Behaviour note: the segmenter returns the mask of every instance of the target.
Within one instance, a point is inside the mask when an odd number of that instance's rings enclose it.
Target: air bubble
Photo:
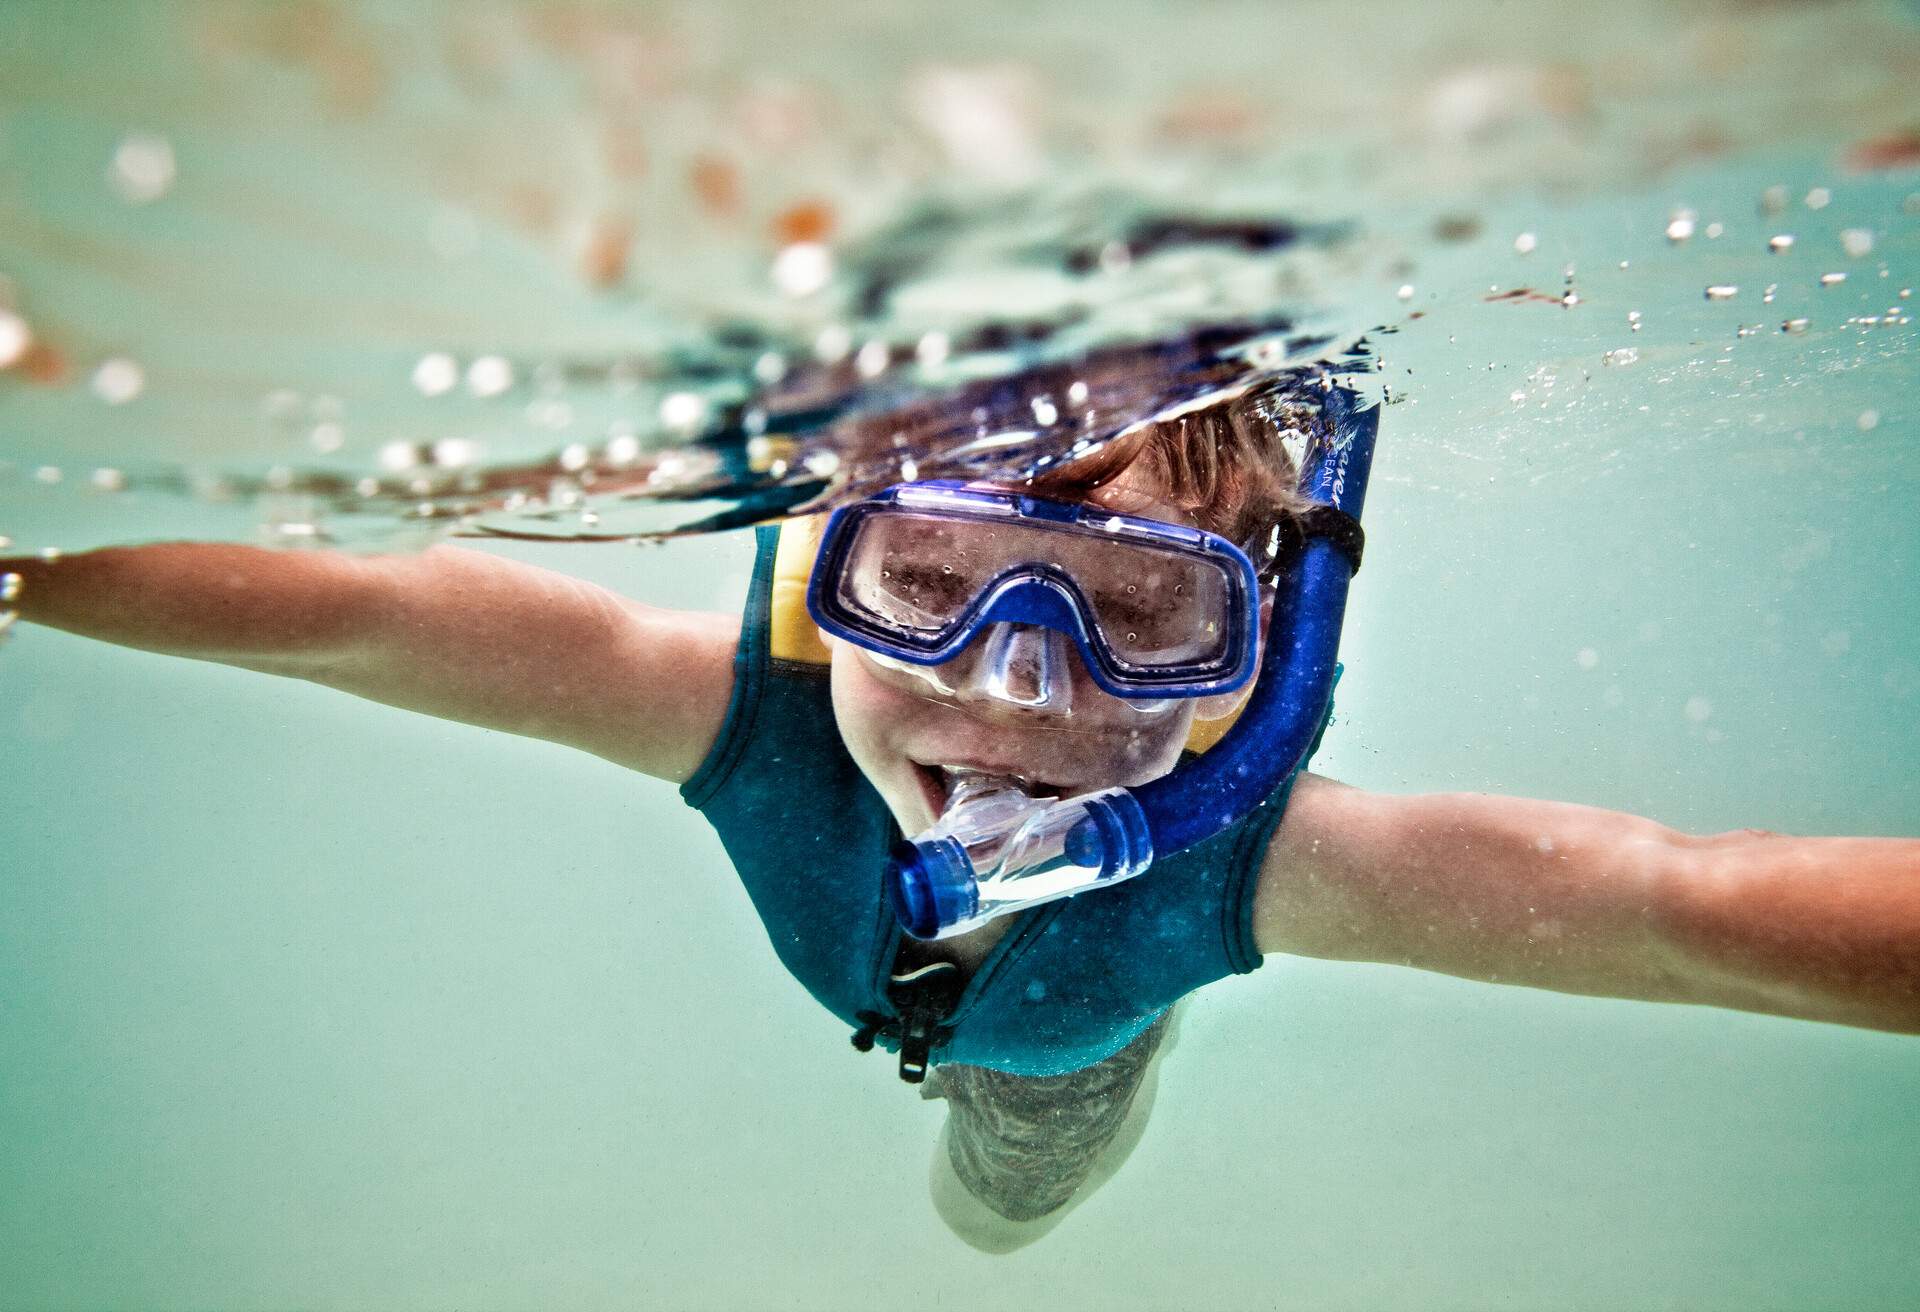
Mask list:
[[[855,370],[861,377],[869,379],[876,378],[886,370],[891,360],[891,350],[886,342],[877,339],[869,341],[862,345],[855,357]]]
[[[145,204],[161,199],[171,188],[176,178],[176,162],[172,146],[165,138],[148,134],[135,134],[124,138],[117,146],[108,170],[108,181],[115,192],[128,204]]]
[[[706,420],[709,410],[707,399],[698,393],[689,391],[676,391],[668,394],[661,399],[658,408],[658,417],[663,426],[677,433],[686,434],[698,429]]]
[[[809,296],[822,290],[833,277],[833,262],[831,252],[824,244],[816,242],[797,242],[784,247],[775,258],[771,270],[772,281],[787,296],[798,298]]]
[[[25,358],[33,341],[32,333],[24,319],[10,310],[0,306],[0,369],[10,368]]]
[[[935,330],[927,332],[920,337],[915,347],[915,356],[921,366],[930,369],[938,368],[948,360],[951,352],[951,340],[947,333]]]
[[[468,467],[477,463],[482,457],[482,445],[472,438],[448,437],[435,440],[429,448],[431,459],[436,466],[453,469]]]
[[[380,448],[376,458],[381,468],[389,472],[401,472],[414,467],[420,463],[420,449],[413,444],[403,441],[393,441],[385,444]]]
[[[452,355],[441,352],[434,352],[423,356],[415,364],[411,377],[414,387],[424,396],[433,397],[447,394],[457,385],[459,374],[458,363]]]
[[[852,336],[850,330],[843,324],[829,324],[822,328],[815,337],[814,352],[816,359],[823,364],[836,364],[852,350]]]
[[[469,364],[466,376],[467,389],[476,397],[489,398],[503,394],[514,385],[514,371],[510,362],[498,355],[488,355],[477,358]]]
[[[134,361],[123,358],[113,358],[103,362],[96,370],[91,381],[92,390],[101,400],[110,405],[121,405],[136,399],[145,387],[144,370]]]

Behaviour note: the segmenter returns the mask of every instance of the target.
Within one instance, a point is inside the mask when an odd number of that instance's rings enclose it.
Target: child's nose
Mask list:
[[[1074,654],[1063,635],[1049,628],[1011,623],[991,624],[981,639],[985,678],[978,683],[989,697],[1030,710],[1050,714],[1067,714],[1071,708]]]

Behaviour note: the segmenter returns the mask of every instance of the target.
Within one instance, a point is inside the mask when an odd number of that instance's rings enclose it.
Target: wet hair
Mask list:
[[[1158,496],[1192,515],[1199,526],[1244,546],[1263,572],[1283,534],[1274,533],[1309,505],[1297,490],[1297,469],[1287,447],[1289,438],[1301,438],[1325,422],[1317,406],[1256,391],[1132,429],[1083,458],[1034,476],[1032,487],[1039,495],[1082,501],[1143,461]]]

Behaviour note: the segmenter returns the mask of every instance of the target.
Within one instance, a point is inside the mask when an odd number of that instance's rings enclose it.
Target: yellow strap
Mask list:
[[[782,523],[776,553],[770,599],[769,653],[776,659],[823,665],[830,663],[831,653],[805,606],[806,591],[825,521],[824,515],[790,519]]]
[[[805,597],[825,520],[824,515],[789,519],[781,525],[770,596],[769,645],[772,658],[821,665],[829,664],[832,653],[806,610]],[[1216,744],[1238,717],[1238,708],[1231,715],[1211,720],[1194,720],[1186,749],[1198,753]]]

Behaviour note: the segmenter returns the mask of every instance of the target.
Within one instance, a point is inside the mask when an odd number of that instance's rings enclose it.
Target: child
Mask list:
[[[951,661],[917,666],[813,629],[797,599],[814,540],[764,529],[746,618],[660,611],[540,569],[449,546],[395,558],[174,543],[13,562],[22,618],[113,642],[300,677],[412,710],[561,742],[674,783],[718,828],[784,964],[867,1045],[902,1046],[905,1073],[916,1028],[936,1069],[923,1091],[952,1109],[932,1166],[935,1205],[959,1235],[989,1252],[1030,1243],[1115,1169],[1139,1134],[1175,1001],[1274,952],[1410,965],[1461,976],[1573,992],[1722,1006],[1920,1033],[1920,840],[1787,837],[1754,830],[1694,838],[1637,817],[1568,804],[1478,795],[1377,796],[1300,772],[1250,815],[1134,880],[930,942],[901,938],[878,875],[891,843],[929,827],[953,788],[984,776],[1066,796],[1162,777],[1233,714],[1246,690],[1144,700],[1113,695],[1051,629],[992,623]],[[1245,397],[1138,431],[1020,491],[1205,530],[1232,544],[1269,544],[1300,508],[1278,426]],[[1110,563],[1085,556],[1066,567],[1084,585]],[[941,588],[941,557],[928,555],[916,587]],[[877,585],[878,562],[847,564],[854,585]],[[1218,601],[1177,611],[1211,624]],[[1264,582],[1287,563],[1255,553]]]

